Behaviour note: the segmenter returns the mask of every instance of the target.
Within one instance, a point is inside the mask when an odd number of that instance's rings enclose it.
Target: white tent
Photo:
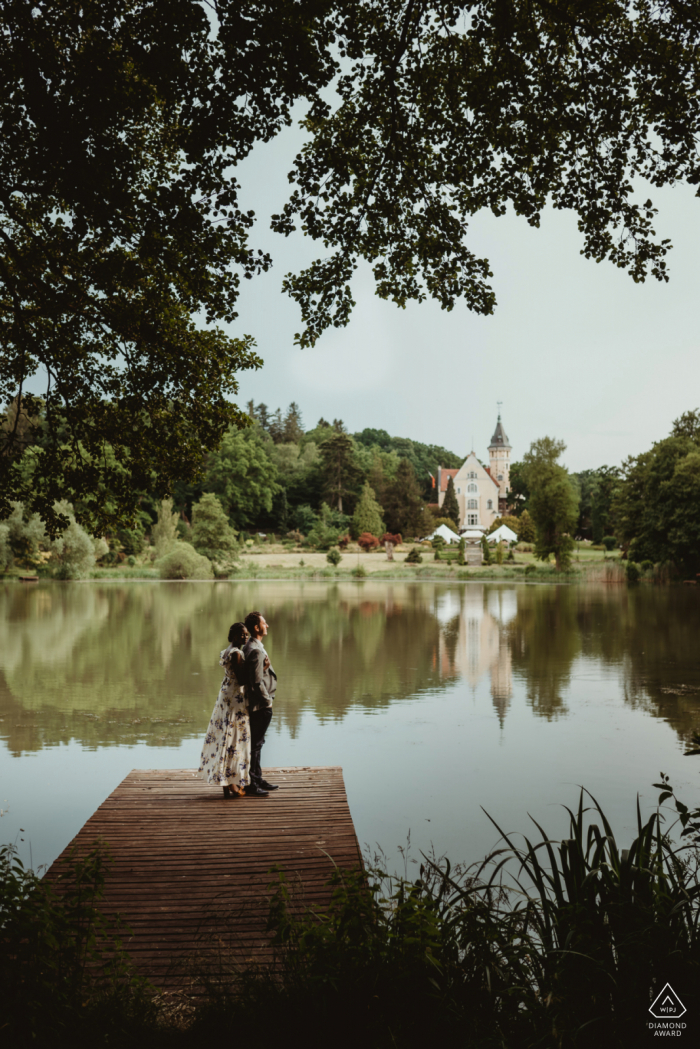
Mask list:
[[[438,536],[443,538],[447,542],[456,542],[460,538],[447,525],[441,524],[427,539],[432,540]]]
[[[517,542],[517,535],[507,525],[502,525],[486,537],[489,544],[504,541],[509,542],[507,543]]]

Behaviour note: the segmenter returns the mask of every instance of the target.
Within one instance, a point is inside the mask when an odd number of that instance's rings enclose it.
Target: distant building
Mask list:
[[[462,529],[475,527],[487,530],[496,518],[505,513],[510,486],[509,479],[511,447],[501,421],[500,412],[489,448],[489,467],[482,466],[473,450],[459,469],[449,469],[439,466],[437,479],[438,505],[443,506],[449,478],[453,478],[459,509],[459,525]]]

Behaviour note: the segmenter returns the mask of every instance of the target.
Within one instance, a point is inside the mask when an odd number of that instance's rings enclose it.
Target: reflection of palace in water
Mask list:
[[[441,677],[462,677],[474,688],[486,674],[490,674],[492,702],[502,727],[512,697],[512,664],[511,649],[503,627],[517,614],[517,598],[515,590],[493,589],[474,585],[442,594],[437,599],[436,613],[442,625],[439,642],[438,657]]]

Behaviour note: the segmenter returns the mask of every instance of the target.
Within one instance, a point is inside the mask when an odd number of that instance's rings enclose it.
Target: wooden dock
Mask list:
[[[241,798],[225,801],[221,788],[204,783],[193,770],[133,770],[96,811],[45,876],[51,880],[72,845],[83,855],[99,837],[108,844],[113,858],[105,885],[103,912],[122,915],[134,933],[123,941],[139,972],[163,988],[196,987],[195,971],[268,960],[271,955],[266,927],[273,865],[283,869],[301,904],[317,907],[328,903],[330,893],[326,883],[335,866],[346,870],[362,864],[340,767],[264,769],[265,777],[281,786],[266,799]]]

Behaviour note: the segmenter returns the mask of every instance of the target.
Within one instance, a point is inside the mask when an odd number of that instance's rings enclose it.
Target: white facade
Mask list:
[[[447,485],[444,475],[452,476],[460,512],[460,528],[476,527],[487,529],[499,515],[499,485],[479,462],[475,453],[471,452],[459,470],[440,471],[445,490]],[[439,491],[439,505],[443,504],[446,491]]]
[[[459,525],[461,529],[474,528],[488,529],[497,517],[501,516],[498,499],[504,502],[510,489],[509,477],[511,448],[499,414],[495,430],[489,446],[489,468],[482,467],[473,450],[458,470],[438,468],[438,504],[443,505],[449,477],[452,476],[459,508]]]

